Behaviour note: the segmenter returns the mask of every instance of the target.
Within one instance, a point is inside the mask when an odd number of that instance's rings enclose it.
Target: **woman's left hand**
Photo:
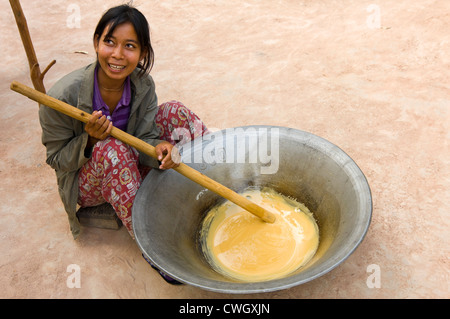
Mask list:
[[[161,169],[167,169],[174,168],[178,167],[180,163],[176,161],[172,155],[172,151],[176,152],[176,150],[172,144],[168,142],[164,141],[163,141],[155,147],[156,152],[158,159],[161,163],[162,164],[158,167]]]

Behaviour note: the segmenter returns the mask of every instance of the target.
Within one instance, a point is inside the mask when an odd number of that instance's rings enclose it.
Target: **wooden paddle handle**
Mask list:
[[[276,219],[273,213],[272,213],[230,189],[183,163],[180,163],[179,167],[173,169],[177,172],[228,200],[260,218],[266,222],[273,223]],[[14,80],[11,84],[11,90],[15,91],[37,102],[45,105],[60,112],[85,123],[89,121],[91,115],[66,103],[45,94],[29,87]],[[142,152],[154,158],[157,158],[155,147],[113,126],[110,135],[116,138]]]

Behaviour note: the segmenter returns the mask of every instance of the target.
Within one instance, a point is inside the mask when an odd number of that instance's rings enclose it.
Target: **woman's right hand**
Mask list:
[[[102,113],[101,111],[94,111],[90,119],[85,126],[85,131],[89,134],[89,138],[87,146],[92,148],[98,141],[106,139],[109,136],[113,126],[112,122],[107,119]]]

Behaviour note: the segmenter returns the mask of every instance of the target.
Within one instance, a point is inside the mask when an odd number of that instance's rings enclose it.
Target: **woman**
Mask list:
[[[48,94],[93,115],[88,123],[84,124],[45,106],[40,107],[39,116],[42,129],[42,140],[47,152],[47,162],[56,172],[60,196],[67,212],[72,233],[75,239],[80,234],[80,226],[76,214],[77,203],[82,207],[96,206],[108,201],[111,204],[126,228],[134,239],[131,221],[131,210],[134,198],[146,171],[150,168],[169,169],[177,166],[171,156],[172,148],[177,142],[171,133],[179,127],[190,134],[182,138],[189,140],[206,133],[207,129],[197,116],[179,102],[169,102],[158,106],[154,83],[149,73],[153,65],[154,57],[146,18],[136,9],[128,5],[121,5],[108,10],[99,21],[93,38],[97,61],[62,78],[49,90]],[[155,146],[159,161],[139,152],[110,136],[112,125]]]

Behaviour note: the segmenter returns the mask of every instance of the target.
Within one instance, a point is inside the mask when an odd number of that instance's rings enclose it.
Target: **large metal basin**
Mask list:
[[[164,171],[152,170],[142,183],[133,206],[133,225],[137,244],[145,255],[156,265],[173,277],[184,283],[208,290],[225,293],[257,293],[286,289],[312,280],[330,271],[344,261],[357,247],[363,239],[371,222],[372,204],[370,188],[363,173],[351,158],[339,148],[326,140],[310,133],[283,127],[261,126],[248,126],[218,131],[182,147],[182,158],[184,162],[213,179],[238,192],[250,186],[268,186],[285,195],[293,197],[306,205],[315,216],[320,230],[320,243],[315,257],[304,267],[284,278],[264,282],[250,283],[237,282],[213,271],[200,250],[198,237],[201,223],[208,209],[224,199],[173,170]]]

